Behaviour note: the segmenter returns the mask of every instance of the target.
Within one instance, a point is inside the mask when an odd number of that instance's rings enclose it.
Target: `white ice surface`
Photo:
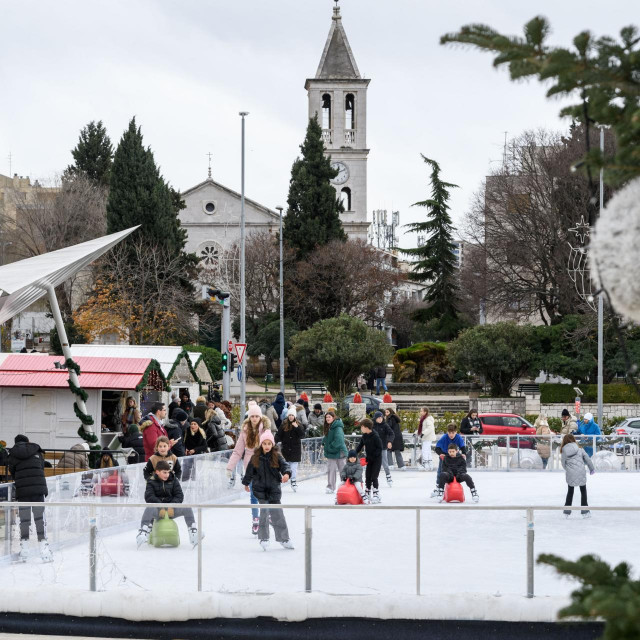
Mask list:
[[[426,618],[528,620],[553,620],[575,586],[546,567],[535,566],[535,599],[526,599],[526,520],[524,512],[495,512],[479,510],[469,500],[464,509],[421,512],[421,597],[416,597],[415,512],[354,508],[313,512],[313,594],[304,593],[304,511],[285,511],[295,551],[284,550],[273,540],[269,551],[264,553],[251,533],[249,511],[226,509],[204,512],[203,593],[197,593],[197,552],[189,546],[184,521],[178,520],[182,541],[180,548],[136,548],[134,531],[99,538],[99,593],[89,593],[88,542],[56,551],[54,564],[42,565],[34,545],[29,562],[0,568],[3,577],[0,592],[0,611],[47,612],[86,616],[103,615],[138,620],[178,620],[194,618],[272,616],[279,619],[300,620],[308,617],[363,616],[386,618]],[[567,521],[559,511],[535,512],[535,555],[548,551],[570,559],[591,552],[614,564],[624,560],[634,563],[640,512],[593,512],[593,518],[584,521],[576,511]],[[566,488],[564,474],[537,472],[478,472],[474,476],[483,505],[563,505]],[[588,485],[591,506],[637,506],[639,475],[631,473],[610,473],[591,476]],[[428,498],[434,483],[435,473],[394,473],[394,487],[380,486],[384,505],[438,504]],[[334,497],[324,494],[324,477],[301,483],[296,495],[286,486],[283,504],[331,504]]]

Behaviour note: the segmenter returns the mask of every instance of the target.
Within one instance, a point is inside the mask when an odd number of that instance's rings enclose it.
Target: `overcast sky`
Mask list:
[[[80,129],[91,120],[103,120],[115,146],[134,114],[165,178],[182,191],[207,178],[207,152],[213,153],[213,178],[234,189],[240,189],[240,110],[250,111],[247,121],[246,195],[267,206],[285,205],[291,165],[299,151],[307,123],[306,78],[314,76],[331,25],[332,0],[76,0],[1,2],[0,7],[0,173],[9,174],[9,151],[14,172],[47,181],[68,166]],[[512,84],[505,69],[494,71],[489,54],[439,45],[440,35],[480,21],[506,33],[521,34],[523,24],[537,14],[551,19],[554,44],[568,44],[575,34],[588,28],[598,35],[617,35],[621,27],[639,21],[638,0],[540,0],[533,2],[506,0],[340,0],[343,23],[361,73],[371,80],[368,93],[368,213],[377,208],[400,210],[402,223],[420,219],[421,211],[409,205],[429,195],[428,173],[419,153],[438,160],[445,179],[460,186],[451,201],[455,221],[460,219],[487,172],[501,159],[505,130],[510,136],[535,127],[566,128],[557,116],[561,104],[544,99],[544,88],[536,82]],[[404,244],[414,244],[412,237],[404,237]]]

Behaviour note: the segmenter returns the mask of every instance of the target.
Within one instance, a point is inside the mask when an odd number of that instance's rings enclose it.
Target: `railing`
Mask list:
[[[369,511],[415,512],[415,593],[420,596],[422,592],[421,529],[421,512],[445,510],[461,515],[461,512],[480,511],[503,512],[524,511],[526,516],[525,579],[525,595],[529,598],[534,598],[535,562],[534,546],[535,542],[535,512],[585,510],[580,506],[534,506],[526,505],[504,506],[468,506],[452,504],[441,505],[407,506],[369,505],[359,507],[354,512],[354,507],[349,505],[260,505],[260,509],[280,509],[304,512],[304,591],[308,593],[313,592],[313,511],[344,510],[354,513],[365,513]],[[98,516],[102,511],[117,510],[119,505],[107,503],[94,503],[89,506],[88,512],[84,514],[85,532],[88,528],[88,542],[89,546],[88,563],[89,590],[97,591],[97,577],[100,554],[97,542],[100,531]],[[251,508],[248,504],[223,505],[219,504],[183,503],[179,507],[193,509],[198,528],[197,563],[197,591],[203,591],[203,550],[202,539],[203,511],[224,509],[231,510],[239,509],[244,510]],[[85,506],[75,503],[56,503],[46,504],[46,518],[50,519],[50,513],[60,509],[81,511]],[[640,512],[640,507],[591,507],[587,508],[593,512]],[[138,514],[140,510],[150,506],[145,503],[132,503],[126,506]],[[20,507],[41,507],[42,503],[26,503],[20,503]],[[227,540],[225,544],[225,554],[230,552],[229,544],[234,540]],[[11,508],[8,504],[4,506],[5,512]]]
[[[350,147],[355,145],[356,141],[356,129],[345,129],[344,132],[344,145]]]
[[[322,132],[322,140],[324,144],[331,145],[332,143],[332,130],[330,129],[323,129]]]

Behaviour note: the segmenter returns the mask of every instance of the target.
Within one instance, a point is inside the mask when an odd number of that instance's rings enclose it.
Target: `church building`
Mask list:
[[[332,182],[345,210],[341,217],[345,231],[350,238],[366,241],[369,224],[367,220],[367,156],[369,151],[366,147],[366,92],[370,80],[361,77],[341,21],[340,8],[335,6],[330,29],[315,77],[306,80],[305,87],[308,94],[308,112],[310,118],[316,116],[322,128],[326,155],[331,156],[333,165],[339,172]],[[208,179],[181,193],[187,207],[179,213],[181,224],[188,234],[186,250],[195,253],[207,268],[214,268],[225,250],[229,249],[240,240],[240,220],[241,194],[214,181],[209,170]],[[258,232],[277,233],[279,226],[279,213],[245,196],[245,226],[247,235]]]

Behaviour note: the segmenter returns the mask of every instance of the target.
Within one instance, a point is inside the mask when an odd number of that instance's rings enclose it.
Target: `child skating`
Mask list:
[[[462,454],[459,453],[457,444],[451,441],[448,445],[448,453],[442,460],[442,468],[440,473],[439,486],[439,502],[444,501],[444,488],[447,483],[453,482],[454,478],[460,483],[465,482],[470,489],[473,501],[477,503],[479,499],[475,485],[471,477],[467,472],[466,461]]]
[[[341,479],[345,484],[349,479],[359,492],[365,504],[369,503],[369,495],[364,491],[362,473],[362,466],[358,459],[356,451],[352,449],[348,453],[347,462],[342,470],[340,474]]]
[[[462,456],[466,461],[466,450],[464,440],[457,432],[457,428],[454,423],[450,423],[447,427],[447,433],[440,438],[436,445],[435,450],[439,457],[440,458],[436,477],[436,487],[430,497],[439,497],[443,495],[443,491],[440,487],[440,477],[443,461],[447,454],[449,444],[454,442],[459,448]]]
[[[581,497],[581,506],[588,506],[587,494],[585,465],[588,467],[591,475],[595,474],[595,469],[590,457],[584,449],[580,449],[577,444],[575,438],[572,434],[568,434],[563,437],[561,448],[561,462],[566,474],[566,480],[568,487],[565,504],[565,506],[571,506],[573,501],[574,490],[577,485],[580,489]],[[582,518],[588,518],[592,516],[589,510],[581,510]],[[571,514],[571,510],[564,510],[565,517],[568,518]]]
[[[379,436],[373,429],[373,424],[370,419],[366,418],[361,421],[360,426],[362,434],[359,444],[355,452],[360,452],[362,448],[366,448],[366,459],[367,463],[365,475],[366,487],[366,492],[371,502],[375,504],[380,503],[378,479],[382,463],[382,459],[386,452],[383,453],[383,446]],[[373,486],[373,494],[371,492]]]
[[[247,467],[242,482],[248,493],[252,485],[253,493],[258,500],[260,504],[280,504],[282,495],[281,484],[289,481],[291,470],[289,465],[275,447],[274,438],[270,430],[265,430],[260,436],[259,445],[255,450]],[[260,509],[258,535],[261,547],[266,551],[269,545],[269,523],[273,526],[276,540],[286,549],[295,548],[290,540],[283,509]]]

